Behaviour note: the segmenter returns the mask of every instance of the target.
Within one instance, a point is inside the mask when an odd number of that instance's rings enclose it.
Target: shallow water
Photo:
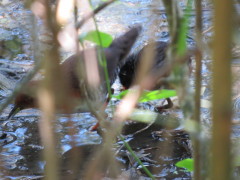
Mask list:
[[[35,179],[42,176],[44,170],[45,162],[41,160],[41,154],[43,147],[41,146],[38,128],[38,122],[41,112],[31,109],[20,112],[9,122],[3,121],[12,107],[10,104],[0,116],[2,129],[7,133],[7,137],[1,140],[1,151],[0,155],[2,163],[0,176],[10,179],[15,179],[22,178]],[[1,35],[0,44],[0,78],[1,82],[0,91],[0,100],[2,103],[11,92],[18,80],[22,78],[33,65],[33,54],[31,48],[31,20],[32,13],[24,8],[22,1],[18,1],[4,0],[0,6],[0,31]],[[166,15],[163,7],[150,0],[122,0],[110,6],[97,15],[97,20],[100,30],[116,36],[120,34],[128,28],[137,24],[143,24],[143,31],[138,41],[134,46],[133,51],[140,48],[147,42],[152,39],[157,40],[168,41],[169,37],[167,25]],[[59,122],[56,130],[61,141],[58,152],[60,156],[72,148],[72,142],[74,141],[76,146],[81,146],[87,144],[100,144],[102,140],[100,136],[95,132],[88,131],[89,128],[96,123],[96,119],[89,113],[82,113],[71,115],[71,127],[67,117],[60,114],[58,120]],[[188,179],[191,177],[190,173],[183,172],[173,164],[181,159],[191,156],[188,151],[181,150],[177,157],[173,157],[159,156],[163,161],[163,167],[159,168],[156,164],[151,166],[158,178],[167,178],[169,174],[173,173],[172,179],[184,178]],[[211,58],[209,54],[205,54],[203,64],[203,86],[205,87],[202,94],[202,98],[205,102],[202,106],[202,116],[203,122],[208,128],[210,123],[210,109],[208,105],[211,96],[211,92],[209,86],[211,80],[209,68],[211,64]],[[204,31],[211,27],[211,4],[206,1],[204,4],[203,19]],[[235,122],[239,122],[239,102],[238,81],[236,81],[236,89],[234,97],[234,107],[236,112],[234,118]],[[194,29],[195,25],[194,20],[194,15],[191,11],[190,30],[188,37],[188,46],[194,46]],[[183,118],[182,112],[178,108],[164,113],[168,115],[170,114],[176,117]],[[47,41],[49,36],[42,28],[39,32],[39,36],[42,41]],[[152,139],[152,133],[146,144],[146,145],[153,146],[149,141],[164,141],[159,134],[155,135],[157,139]],[[154,110],[153,103],[148,103],[141,106],[145,109]],[[203,37],[206,41],[210,39],[212,35],[212,31],[207,31]],[[237,60],[233,65],[234,71],[237,74],[239,70],[239,64]],[[238,128],[234,128],[234,137],[237,138],[240,134]],[[114,83],[117,93],[120,87],[119,83]],[[139,143],[132,146],[138,150]],[[179,1],[180,5],[184,7],[184,1]],[[89,27],[83,27],[83,31],[89,30]],[[154,33],[148,32],[150,26]],[[72,137],[69,132],[74,132],[74,136]],[[184,146],[178,143],[177,148]],[[191,78],[191,83],[193,86],[193,78]],[[181,139],[173,141],[181,141],[184,139],[178,138]],[[144,153],[149,153],[146,148]],[[113,104],[118,103],[114,99]],[[95,5],[100,2],[96,0]],[[40,26],[41,22],[37,24]]]

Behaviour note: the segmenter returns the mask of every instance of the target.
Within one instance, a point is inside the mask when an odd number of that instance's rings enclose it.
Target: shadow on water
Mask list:
[[[2,129],[3,129],[1,137],[3,137],[5,133],[7,136],[1,139],[1,155],[2,175],[12,177],[28,176],[32,175],[32,178],[36,178],[34,177],[43,174],[45,164],[41,157],[43,147],[41,146],[41,142],[39,134],[38,127],[39,116],[23,115],[19,115],[10,121],[1,123]],[[93,125],[95,123],[95,119],[91,117],[87,112],[86,114],[82,115],[74,115],[71,119],[74,127],[68,127],[68,118],[64,117],[59,118],[60,123],[58,125],[57,129],[59,137],[61,140],[61,147],[59,147],[59,158],[62,153],[71,149],[71,142],[74,138],[74,142],[77,146],[92,143],[98,144],[102,141],[99,136],[96,132],[89,132],[87,129],[91,126],[88,124],[92,121]],[[70,136],[68,133],[68,128],[74,128],[78,131],[76,133]],[[29,111],[27,114],[35,112]]]
[[[191,179],[191,174],[184,170],[175,166],[175,163],[183,159],[191,157],[191,151],[189,142],[189,138],[187,133],[183,131],[167,130],[160,130],[161,126],[154,124],[149,127],[147,124],[141,123],[132,122],[128,122],[124,127],[123,132],[125,139],[129,144],[133,150],[147,168],[153,173],[156,178],[164,178],[171,179],[178,178]],[[95,160],[94,155],[96,151],[101,148],[101,144],[93,144],[91,145],[86,145],[75,147],[63,154],[62,158],[61,175],[62,179],[68,178],[72,176],[72,179],[78,179],[75,177],[82,177],[89,162]],[[147,176],[140,166],[135,160],[133,156],[122,146],[123,142],[122,141],[118,141],[116,149],[116,158],[118,162],[121,169],[121,177],[127,177],[130,179],[148,179]],[[79,157],[78,161],[74,161],[75,166],[71,167],[72,166],[68,164],[75,156]],[[173,148],[173,151],[163,151],[163,146],[166,147]],[[106,169],[110,169],[112,165],[105,167]],[[105,169],[106,176],[109,177],[106,170]]]

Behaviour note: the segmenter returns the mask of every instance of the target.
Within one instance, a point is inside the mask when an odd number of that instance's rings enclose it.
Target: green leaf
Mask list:
[[[146,102],[154,100],[163,99],[175,96],[177,95],[175,90],[169,90],[163,89],[161,90],[157,90],[146,92],[143,93],[140,98],[139,102]]]
[[[94,30],[95,31],[90,31],[87,33],[83,34],[82,33],[79,37],[80,42],[82,42],[86,40],[93,42],[98,45],[105,48],[110,46],[109,45],[112,43],[113,39],[112,36],[106,33],[100,31]]]
[[[178,55],[182,55],[186,52],[187,48],[187,34],[189,30],[189,25],[190,13],[192,9],[192,0],[188,0],[187,3],[186,9],[183,17],[181,20],[180,29],[179,27],[179,32],[178,36],[179,34],[177,45],[177,51]]]
[[[177,167],[184,168],[188,171],[191,172],[193,172],[194,168],[194,164],[193,166],[194,162],[194,160],[189,158],[187,159],[185,159],[180,161],[175,164]]]
[[[112,97],[120,100],[127,94],[129,90],[123,90],[125,91],[121,91],[118,95],[113,95]]]
[[[162,89],[162,90],[146,91],[144,91],[139,100],[139,102],[146,102],[155,100],[168,98],[171,97],[176,96],[176,91],[174,90],[170,90]],[[122,99],[129,91],[133,91],[131,90],[124,90],[126,91],[122,91],[120,94],[112,96],[115,98],[120,99]]]

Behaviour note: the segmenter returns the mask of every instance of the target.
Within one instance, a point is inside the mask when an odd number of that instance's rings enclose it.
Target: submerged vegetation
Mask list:
[[[29,1],[25,0],[18,2],[13,0],[6,3],[1,2],[1,9],[14,4],[18,8],[24,4],[25,11],[30,12],[32,16],[28,16],[28,29],[31,36],[28,45],[18,42],[21,50],[16,54],[30,53],[34,64],[32,68],[26,68],[27,74],[22,78],[22,74],[17,71],[12,72],[8,69],[15,68],[14,64],[5,65],[7,61],[0,61],[0,72],[8,72],[7,76],[21,78],[8,96],[1,98],[1,142],[1,178],[10,177],[28,177],[28,169],[22,175],[19,171],[24,170],[24,164],[16,160],[21,165],[14,165],[18,168],[9,168],[4,152],[10,153],[14,146],[6,147],[18,139],[18,132],[11,123],[21,122],[32,124],[34,131],[24,135],[23,140],[30,134],[39,134],[42,146],[30,144],[38,149],[30,152],[31,156],[38,156],[41,150],[41,156],[32,168],[36,166],[41,166],[42,172],[33,172],[32,180],[37,177],[54,180],[63,179],[131,179],[192,178],[196,180],[209,179],[223,180],[237,179],[239,175],[237,162],[233,162],[233,156],[239,157],[238,147],[231,144],[232,129],[238,127],[237,123],[233,125],[233,117],[237,116],[232,109],[232,75],[238,81],[237,75],[232,72],[232,56],[233,37],[239,36],[237,20],[239,16],[238,8],[239,3],[225,0],[209,2],[205,0],[188,0],[179,2],[175,0],[159,0],[151,2],[148,21],[152,23],[149,27],[142,22],[133,21],[127,30],[109,28],[109,32],[119,34],[114,38],[108,33],[102,31],[105,27],[99,23],[98,14],[112,8],[112,13],[116,13],[112,5],[124,3],[133,6],[134,2],[117,1],[65,0],[54,1],[42,0]],[[130,89],[119,92],[119,83],[116,89],[113,84],[117,78],[118,71],[127,60],[131,60],[129,74],[135,68]],[[143,34],[147,34],[148,41],[157,47],[157,43],[163,40],[155,35],[163,28],[155,17],[163,14],[167,17],[163,23],[168,32],[168,44],[166,50],[145,47],[142,38]],[[9,43],[12,39],[3,39],[0,44],[1,59],[11,59],[16,53],[15,43]],[[102,140],[86,141],[80,140],[82,135],[79,129],[88,129],[94,124],[87,121],[93,117],[99,122],[90,129],[96,130]],[[37,108],[42,111],[33,121],[27,116],[16,117],[16,113],[26,108]],[[211,114],[208,107],[208,122],[203,117],[208,105],[202,100],[204,87],[208,89],[208,102],[211,107]],[[205,8],[211,5],[209,16],[211,28],[206,29],[203,23]],[[8,81],[1,74],[0,79],[0,89],[8,89]],[[203,66],[210,66],[211,71],[206,86]],[[11,103],[20,105],[9,115],[5,115]],[[75,54],[62,63],[62,54],[69,51]],[[22,56],[13,60],[22,63],[28,56]],[[164,98],[172,109],[165,109]],[[67,140],[67,150],[63,148],[62,143]],[[48,34],[47,40],[43,41],[42,34]],[[85,127],[79,121],[86,121],[89,126]],[[154,106],[161,98],[162,106]],[[107,22],[112,16],[108,13],[105,17]],[[234,41],[236,48],[239,44],[238,38]],[[206,57],[213,59],[206,65]],[[0,17],[2,21],[7,15],[3,13]],[[136,50],[141,49],[138,54],[131,56]],[[22,142],[25,149],[29,144]],[[21,154],[27,154],[22,147]],[[93,136],[94,131],[88,131]],[[13,44],[13,48],[6,45]],[[238,143],[237,138],[232,139]],[[83,114],[79,116],[75,112]],[[192,44],[188,43],[191,38]],[[174,99],[178,100],[177,104]]]

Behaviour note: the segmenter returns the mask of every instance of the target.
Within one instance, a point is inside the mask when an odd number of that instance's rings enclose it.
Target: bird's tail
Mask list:
[[[132,28],[124,34],[117,38],[113,41],[109,48],[111,49],[118,50],[117,55],[118,53],[119,60],[120,60],[124,59],[131,49],[131,48],[135,42],[142,28],[141,26],[137,26]]]

